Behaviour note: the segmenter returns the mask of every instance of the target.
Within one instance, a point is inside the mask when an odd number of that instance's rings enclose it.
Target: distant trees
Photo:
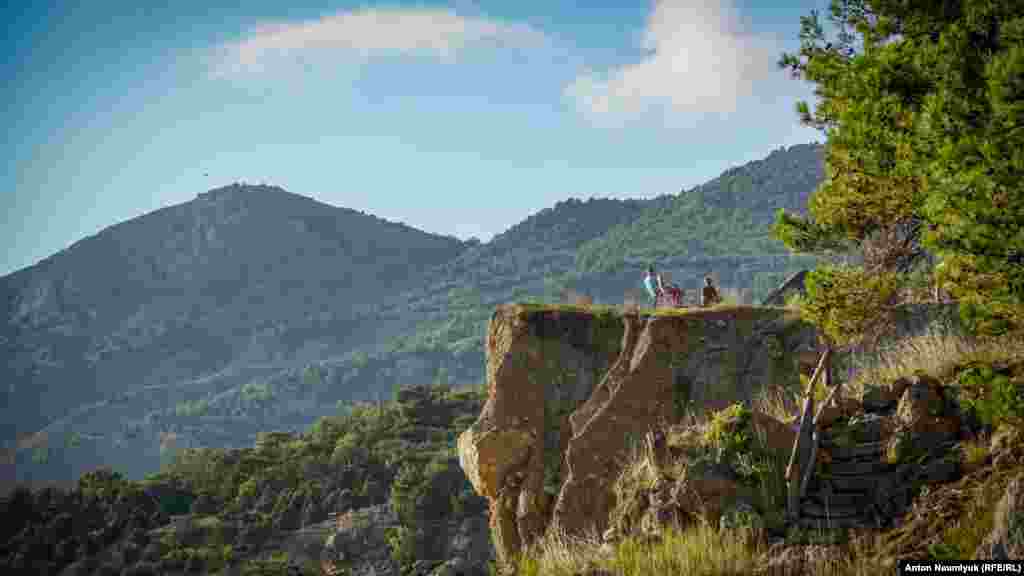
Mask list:
[[[196,417],[206,415],[210,409],[210,405],[207,399],[203,398],[198,400],[180,402],[175,407],[175,415],[180,418],[189,417]]]
[[[799,201],[806,196],[821,179],[820,147],[803,145],[771,156],[764,160],[732,169],[704,185],[649,203],[643,211],[584,243],[577,252],[576,268],[583,272],[621,273],[632,261],[648,262],[683,257],[696,258],[785,253],[785,246],[769,235],[769,228],[774,208],[781,205],[796,208]]]
[[[779,211],[773,231],[792,251],[822,253],[856,252],[856,263],[821,267],[808,277],[809,316],[822,324],[829,335],[841,341],[870,325],[853,321],[873,316],[866,311],[885,307],[929,253],[937,257],[932,279],[960,299],[962,315],[976,330],[993,333],[1020,328],[1024,302],[1024,193],[1024,133],[1019,125],[1024,114],[1024,5],[1015,0],[983,2],[906,3],[887,0],[832,0],[829,18],[839,31],[836,38],[826,39],[817,11],[801,19],[801,47],[796,54],[784,54],[779,65],[815,84],[818,101],[813,111],[805,101],[797,106],[802,122],[826,132],[826,179],[810,198],[807,217]]]

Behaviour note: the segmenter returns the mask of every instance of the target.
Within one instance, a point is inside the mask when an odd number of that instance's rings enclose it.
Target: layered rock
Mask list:
[[[499,307],[490,323],[487,341],[489,398],[478,421],[459,438],[460,463],[478,493],[490,500],[492,536],[499,559],[508,559],[551,526],[576,534],[604,530],[614,499],[611,488],[631,444],[653,428],[679,421],[688,410],[700,411],[735,401],[749,402],[756,390],[765,385],[796,385],[798,381],[796,354],[814,342],[814,329],[798,320],[794,312],[776,308],[739,307],[675,312],[651,316],[593,313],[579,309],[546,309],[521,306]]]

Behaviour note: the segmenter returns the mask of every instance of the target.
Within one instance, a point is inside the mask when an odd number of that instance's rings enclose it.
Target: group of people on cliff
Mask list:
[[[677,306],[681,306],[683,301],[683,289],[667,281],[663,274],[655,272],[654,265],[648,267],[644,277],[643,283],[654,306],[657,306],[659,298],[667,298]],[[705,276],[704,283],[700,293],[700,307],[707,307],[720,303],[722,299],[710,276]]]

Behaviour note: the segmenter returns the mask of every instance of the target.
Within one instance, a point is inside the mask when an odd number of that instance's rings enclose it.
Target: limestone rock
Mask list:
[[[475,424],[460,435],[458,442],[458,451],[460,465],[477,493],[489,498],[495,498],[506,476],[511,469],[521,466],[533,441],[530,434],[519,429],[481,431]]]
[[[636,313],[606,317],[586,311],[540,310],[512,305],[499,307],[489,323],[486,348],[489,397],[480,417],[458,440],[459,462],[477,493],[489,498],[492,536],[497,559],[509,558],[546,530],[557,527],[573,535],[604,530],[615,498],[611,488],[629,451],[652,430],[678,422],[687,411],[750,401],[756,390],[769,385],[793,386],[800,382],[791,354],[815,341],[814,328],[782,308],[697,309],[682,315],[642,316]],[[753,423],[770,450],[786,455],[792,450],[794,432],[782,423],[758,415]],[[693,481],[692,493],[705,501],[735,488],[706,479]]]

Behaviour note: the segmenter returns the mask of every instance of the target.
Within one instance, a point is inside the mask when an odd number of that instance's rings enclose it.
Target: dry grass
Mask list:
[[[986,437],[980,437],[976,439],[961,442],[959,448],[961,459],[961,464],[965,471],[973,471],[984,465],[990,454],[990,440]]]
[[[594,534],[584,537],[574,537],[560,531],[552,529],[534,544],[519,558],[517,576],[573,576],[601,566],[610,556],[608,547],[602,547],[600,538]]]
[[[660,574],[714,575],[731,574],[752,574],[761,564],[758,545],[749,545],[750,540],[734,531],[720,531],[704,523],[698,523],[682,531],[674,529],[667,530],[657,542],[649,543],[633,539],[627,539],[616,546],[614,556],[606,565],[613,573],[629,576]]]
[[[752,405],[754,410],[768,415],[786,424],[793,424],[798,419],[802,399],[799,392],[780,386],[768,386],[760,389],[755,395],[752,401]]]
[[[1005,338],[974,338],[954,333],[945,329],[936,329],[914,337],[908,338],[878,353],[877,358],[861,369],[851,382],[844,386],[844,395],[858,397],[866,388],[890,383],[901,377],[905,377],[921,372],[944,381],[953,377],[959,367],[972,363],[1001,364],[1024,360],[1024,340]]]
[[[816,545],[766,548],[763,544],[744,535],[741,531],[722,531],[701,521],[684,529],[668,528],[655,539],[629,538],[612,545],[603,545],[595,538],[575,539],[564,536],[547,536],[521,558],[517,576],[605,576],[691,575],[708,576],[751,574],[811,574],[833,576],[871,576],[893,572],[893,567],[873,554],[877,547],[869,540],[859,540],[845,546],[830,546]],[[778,561],[785,557],[787,562]]]
[[[752,574],[761,564],[761,549],[734,531],[720,531],[704,523],[698,523],[684,530],[668,529],[652,542],[637,538],[629,538],[615,544],[602,546],[597,537],[573,538],[563,535],[545,536],[521,559],[517,573],[521,576],[575,576],[585,574],[612,574],[626,576],[639,576],[673,574],[706,575],[739,574]]]

